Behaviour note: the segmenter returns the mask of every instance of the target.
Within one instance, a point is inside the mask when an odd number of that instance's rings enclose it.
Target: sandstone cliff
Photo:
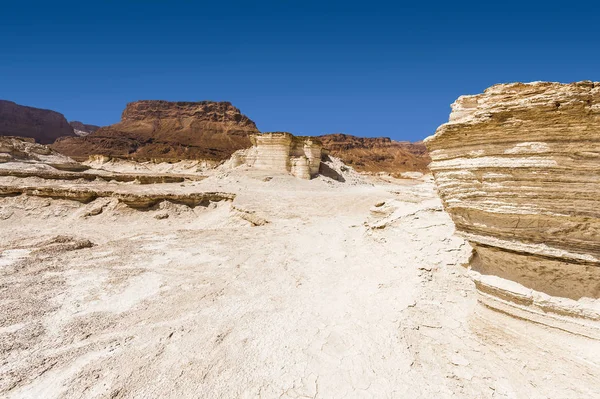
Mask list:
[[[568,84],[535,82],[495,85],[479,95],[460,97],[453,105],[449,122],[439,127],[435,135],[425,140],[433,160],[430,166],[446,209],[452,217],[460,234],[469,240],[475,251],[470,263],[481,300],[488,306],[520,317],[590,336],[600,336],[600,156],[600,83],[587,82]]]
[[[44,144],[48,144],[54,142],[58,137],[75,135],[73,129],[62,114],[54,111],[19,105],[13,102],[4,100],[0,100],[0,136],[16,136],[32,138],[37,142]]]
[[[141,159],[205,159],[222,160],[228,158],[234,151],[251,146],[249,135],[258,132],[255,124],[230,103],[206,101],[198,102],[175,102],[146,100],[128,104],[122,115],[121,122],[110,126],[104,127],[85,137],[59,139],[53,146],[57,151],[76,158],[84,158],[94,154]]]
[[[372,138],[366,138],[343,134],[330,134],[318,137],[324,148],[347,164],[353,166],[356,170],[364,172],[386,172],[398,176],[400,173],[410,171],[427,172],[427,167],[430,161],[427,149],[422,142],[415,143],[394,141],[386,137]]]
[[[286,132],[271,132],[267,133],[252,135],[251,140],[253,145],[251,148],[234,153],[230,162],[233,168],[244,164],[258,170],[263,170],[284,173],[288,172],[297,177],[304,179],[310,179],[318,174],[321,164],[322,146],[319,141],[311,137],[305,137],[295,136]]]

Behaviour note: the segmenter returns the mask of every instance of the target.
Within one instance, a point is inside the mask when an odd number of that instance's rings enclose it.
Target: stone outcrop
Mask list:
[[[16,185],[0,185],[0,197],[23,195],[52,198],[53,199],[62,199],[88,203],[99,198],[114,198],[130,207],[138,209],[148,209],[158,204],[163,201],[179,204],[183,204],[193,208],[197,206],[208,206],[211,202],[228,201],[233,201],[235,194],[220,192],[202,192],[184,193],[162,192],[140,192],[124,191],[116,189],[103,189],[91,187],[72,186],[67,187],[52,185],[40,185],[30,186],[22,184]]]
[[[28,138],[4,136],[0,136],[0,165],[16,163],[36,165],[47,165],[55,169],[63,171],[79,171],[89,169],[89,167],[76,162],[70,158],[63,155],[53,150],[47,146],[35,143],[34,138]]]
[[[474,252],[470,265],[481,300],[486,306],[520,317],[588,336],[600,338],[600,84],[587,81],[569,84],[539,82],[495,85],[479,95],[460,97],[453,105],[449,122],[439,127],[435,134],[425,141],[433,160],[430,166],[446,209],[454,220],[457,231],[472,244]]]
[[[320,142],[312,137],[299,137],[286,132],[270,132],[262,134],[252,135],[251,139],[253,146],[246,150],[235,153],[231,159],[232,165],[234,167],[244,164],[258,170],[262,170],[287,173],[288,172],[299,178],[306,179],[310,179],[318,174],[321,162],[322,150],[322,146]]]
[[[69,123],[74,130],[74,133],[78,136],[86,136],[96,131],[101,128],[100,127],[95,125],[85,124],[79,121],[70,121]]]
[[[403,172],[420,172],[427,173],[430,160],[427,149],[423,143],[398,142],[386,137],[366,138],[337,133],[316,137],[323,143],[323,148],[328,150],[330,154],[338,158],[358,171],[375,173],[386,172],[399,178]]]
[[[114,171],[90,168],[90,166],[79,163],[51,149],[47,146],[35,143],[33,139],[17,137],[0,136],[0,177],[28,178],[33,177],[48,180],[82,181],[133,182],[140,184],[173,183],[180,183],[186,180],[202,180],[206,177],[198,174],[152,173],[121,173]]]
[[[53,143],[58,137],[69,136],[75,136],[74,130],[69,124],[63,115],[57,112],[49,110],[20,105],[10,101],[0,100],[0,136],[15,136],[33,138],[37,143],[48,144]]]
[[[250,135],[258,132],[256,125],[229,102],[214,102],[210,101],[192,102],[175,102],[147,100],[130,103],[126,106],[119,123],[101,128],[85,137],[63,138],[54,143],[53,148],[76,159],[82,159],[92,155],[101,155],[142,160],[153,159],[198,159],[221,160],[227,159],[234,151],[251,146]]]

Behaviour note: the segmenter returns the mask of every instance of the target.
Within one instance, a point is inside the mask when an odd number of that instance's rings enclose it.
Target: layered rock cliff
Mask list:
[[[398,142],[386,137],[372,138],[366,138],[337,133],[317,137],[326,149],[334,156],[339,158],[345,163],[352,166],[358,171],[375,173],[380,172],[386,172],[396,176],[403,172],[411,171],[426,172],[430,159],[427,149],[423,143]]]
[[[310,179],[318,174],[321,164],[322,146],[319,141],[311,137],[299,137],[286,132],[270,132],[268,133],[252,135],[251,139],[253,146],[249,149],[236,152],[232,157],[231,166],[236,167],[243,164],[255,169],[283,173],[288,172],[297,177],[304,179]]]
[[[228,158],[234,151],[252,146],[248,135],[259,132],[255,124],[230,103],[206,101],[196,102],[174,102],[149,100],[129,103],[122,114],[121,122],[102,128],[84,137],[59,139],[53,146],[57,151],[76,158],[82,158],[91,155],[103,155],[141,159],[203,159],[222,160]]]
[[[0,100],[0,136],[15,136],[33,138],[37,143],[48,144],[53,143],[58,137],[67,136],[75,136],[74,130],[69,124],[63,115],[54,111],[19,105],[13,102],[4,100]]]
[[[452,217],[460,234],[469,240],[475,251],[470,263],[481,300],[485,305],[517,316],[589,336],[600,337],[600,84],[586,81],[569,84],[536,82],[495,85],[479,95],[460,97],[453,105],[449,122],[439,127],[435,134],[426,140],[433,161],[430,166],[446,209]]]

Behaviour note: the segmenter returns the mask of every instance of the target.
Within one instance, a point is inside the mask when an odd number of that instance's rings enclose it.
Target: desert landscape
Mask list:
[[[363,138],[342,134],[299,136],[286,132],[259,132],[254,122],[229,102],[140,101],[128,104],[118,124],[101,127],[70,121],[55,112],[0,101],[0,397],[12,398],[600,398],[600,146],[600,83],[587,81],[569,84],[536,82],[495,85],[479,95],[460,96],[453,105],[449,121],[422,143],[399,142],[386,138]]]

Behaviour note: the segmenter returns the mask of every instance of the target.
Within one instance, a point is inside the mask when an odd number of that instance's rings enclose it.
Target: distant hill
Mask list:
[[[155,158],[168,159],[202,159],[223,160],[228,158],[234,151],[251,146],[249,135],[258,132],[255,123],[228,102],[203,101],[199,102],[173,102],[154,100],[145,100],[127,104],[119,123],[101,128],[84,137],[68,137],[57,140],[52,147],[63,154],[77,158],[86,157],[95,154],[143,159]]]
[[[416,171],[427,172],[427,167],[431,160],[426,147],[422,142],[398,142],[386,137],[372,138],[365,138],[339,133],[320,136],[317,138],[322,142],[325,149],[329,150],[330,154],[341,159],[345,163],[351,166],[358,171],[367,172],[386,172],[394,175],[407,171]]]
[[[4,100],[0,100],[0,136],[16,136],[32,138],[37,142],[43,144],[52,144],[58,137],[71,136],[75,136],[74,130],[69,124],[64,116],[57,112],[49,110],[20,105],[10,101]]]

